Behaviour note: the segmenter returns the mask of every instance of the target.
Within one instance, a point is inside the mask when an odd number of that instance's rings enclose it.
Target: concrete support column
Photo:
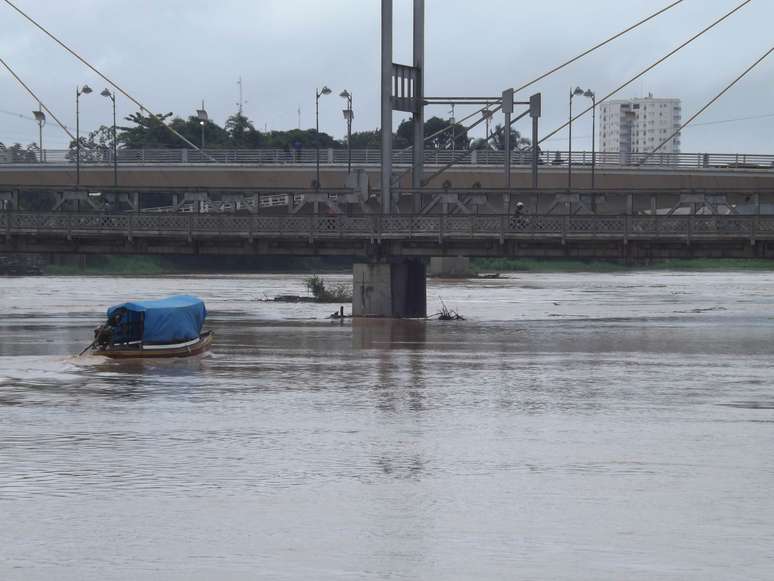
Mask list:
[[[380,263],[356,263],[353,268],[353,316],[360,317],[403,318],[423,318],[427,316],[426,279],[426,271],[424,263],[419,260],[406,259],[400,261]]]

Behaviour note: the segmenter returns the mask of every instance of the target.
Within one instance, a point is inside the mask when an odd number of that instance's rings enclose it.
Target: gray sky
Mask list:
[[[337,136],[344,135],[343,100],[335,95],[346,87],[355,94],[355,130],[372,129],[379,125],[379,0],[14,0],[20,6],[155,111],[188,115],[204,101],[211,117],[221,124],[236,109],[238,76],[243,76],[246,114],[260,130],[296,128],[300,105],[302,127],[314,126],[314,90],[327,83],[336,93],[321,100],[321,129]],[[668,0],[609,0],[532,2],[511,0],[427,0],[427,95],[495,96],[507,87],[519,85],[668,4]],[[754,0],[747,7],[620,94],[621,98],[645,95],[682,98],[685,117],[689,116],[773,45],[774,1]],[[630,34],[526,91],[544,93],[543,135],[566,120],[568,88],[577,84],[602,96],[736,5],[742,0],[689,0]],[[96,92],[82,99],[81,122],[84,132],[111,121],[110,102],[98,94],[105,83],[0,1],[0,54],[67,125],[75,126],[74,86],[87,82]],[[697,121],[708,122],[769,114],[766,118],[690,128],[683,135],[683,151],[774,153],[774,55],[767,60]],[[37,139],[37,124],[5,113],[30,114],[36,103],[0,68],[0,141],[29,143]],[[411,0],[396,0],[395,61],[409,63],[411,47]],[[574,148],[591,148],[591,119],[576,122]],[[47,147],[64,147],[68,138],[50,122],[44,138]],[[118,114],[123,117],[137,109],[121,97]],[[566,132],[543,148],[566,148]],[[428,115],[450,116],[446,107],[430,109]],[[458,119],[466,112],[458,107]]]

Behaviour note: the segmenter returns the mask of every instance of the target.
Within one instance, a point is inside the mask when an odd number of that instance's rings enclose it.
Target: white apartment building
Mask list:
[[[651,152],[678,129],[681,124],[682,108],[680,99],[663,98],[654,98],[651,93],[648,97],[604,102],[599,106],[598,117],[600,121],[599,138],[601,152],[640,153]],[[669,153],[680,153],[680,133],[662,148],[658,152]]]

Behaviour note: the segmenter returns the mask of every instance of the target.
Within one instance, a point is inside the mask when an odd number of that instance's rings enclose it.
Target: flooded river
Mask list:
[[[337,306],[272,304],[259,299],[303,292],[302,276],[220,276],[137,278],[0,278],[0,580],[331,580],[336,579],[771,580],[774,573],[774,273],[649,273],[625,274],[520,274],[501,280],[430,283],[430,310],[444,302],[467,317],[466,322],[332,322],[325,319]],[[73,355],[86,345],[106,306],[130,298],[152,298],[179,292],[199,294],[206,300],[217,341],[212,354],[192,360],[124,363]]]

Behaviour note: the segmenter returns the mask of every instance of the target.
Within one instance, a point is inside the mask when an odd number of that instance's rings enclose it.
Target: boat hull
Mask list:
[[[183,343],[167,345],[112,346],[95,350],[95,354],[114,359],[166,358],[176,358],[189,357],[201,354],[209,349],[214,339],[214,334],[211,332],[205,332],[197,339]]]

